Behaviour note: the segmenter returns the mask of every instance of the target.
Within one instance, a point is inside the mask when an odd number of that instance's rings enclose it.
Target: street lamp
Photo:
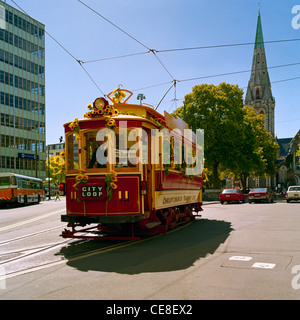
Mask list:
[[[141,93],[137,95],[137,100],[140,100],[140,105],[142,105],[142,100],[146,99],[146,97]]]

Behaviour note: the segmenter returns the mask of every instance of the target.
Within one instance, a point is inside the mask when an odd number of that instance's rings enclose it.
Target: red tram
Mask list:
[[[92,105],[88,105],[89,110],[81,121],[76,118],[73,122],[64,125],[65,131],[66,195],[67,214],[61,216],[61,220],[68,223],[69,229],[65,229],[61,236],[65,238],[138,239],[142,235],[149,235],[163,233],[170,229],[194,219],[193,211],[201,211],[203,181],[202,176],[202,161],[194,161],[203,156],[201,147],[196,142],[196,135],[191,133],[189,137],[182,133],[189,127],[182,119],[174,117],[165,112],[164,116],[159,113],[151,106],[143,104],[138,105],[126,103],[132,95],[132,91],[116,89],[107,96],[111,104],[104,98],[97,98]]]

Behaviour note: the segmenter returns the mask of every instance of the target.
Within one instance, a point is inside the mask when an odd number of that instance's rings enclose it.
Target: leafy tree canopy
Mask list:
[[[264,120],[263,115],[256,115],[254,109],[249,107],[244,107],[243,100],[243,90],[236,85],[232,85],[224,82],[216,86],[216,85],[203,84],[194,86],[191,93],[187,94],[185,97],[183,106],[174,111],[174,115],[178,115],[186,121],[191,129],[195,130],[199,128],[204,129],[204,134],[205,140],[204,144],[205,166],[213,171],[213,187],[218,189],[219,185],[218,169],[220,168],[231,171],[237,177],[243,180],[251,174],[259,175],[268,174],[274,174],[275,170],[275,158],[278,151],[278,145],[272,141],[272,137],[264,128]]]

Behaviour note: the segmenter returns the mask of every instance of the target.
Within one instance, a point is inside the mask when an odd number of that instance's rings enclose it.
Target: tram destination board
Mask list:
[[[104,185],[100,185],[96,184],[98,185],[94,185],[82,186],[81,189],[81,198],[85,200],[89,200],[89,199],[93,200],[96,198],[100,200],[105,198],[104,193]]]

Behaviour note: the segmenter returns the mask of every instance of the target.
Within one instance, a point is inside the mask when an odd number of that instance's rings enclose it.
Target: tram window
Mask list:
[[[125,134],[120,134],[118,128],[114,132],[109,132],[109,139],[104,141],[97,141],[97,137],[98,131],[90,131],[85,133],[84,146],[84,167],[88,169],[95,168],[106,169],[108,163],[103,163],[104,161],[99,162],[97,158],[102,155],[104,157],[103,160],[109,159],[115,166],[115,168],[136,168],[139,160],[137,156],[137,152],[139,144],[138,142],[137,131],[134,129],[124,129]],[[147,161],[146,151],[142,156],[146,164]],[[97,155],[97,151],[99,151],[99,147],[103,147],[103,152]]]
[[[118,168],[131,168],[136,167],[138,162],[137,155],[138,144],[137,141],[137,132],[132,129],[128,129],[124,135],[117,132],[115,138],[116,143],[115,154],[115,167]]]
[[[142,132],[142,164],[148,164],[148,146],[149,148],[148,139],[148,135],[146,131],[144,129]]]
[[[98,148],[102,146],[105,142],[96,140],[97,132],[98,131],[91,131],[86,133],[85,134],[85,148],[84,146],[85,154],[85,167],[88,168],[106,168],[106,164],[97,162],[97,152]],[[107,156],[107,151],[105,148],[103,154],[106,158]]]
[[[174,141],[174,163],[177,164],[182,164],[182,141],[178,139],[175,138]]]
[[[193,151],[192,146],[187,143],[185,145],[185,157],[186,167],[188,168],[192,168],[194,166]]]
[[[78,158],[79,160],[78,151],[78,143],[76,139],[75,138],[75,134],[72,134],[68,136],[67,141],[67,147],[68,153],[67,151],[68,158],[67,156],[68,160],[67,166],[68,164],[68,170],[77,170],[78,168]]]

